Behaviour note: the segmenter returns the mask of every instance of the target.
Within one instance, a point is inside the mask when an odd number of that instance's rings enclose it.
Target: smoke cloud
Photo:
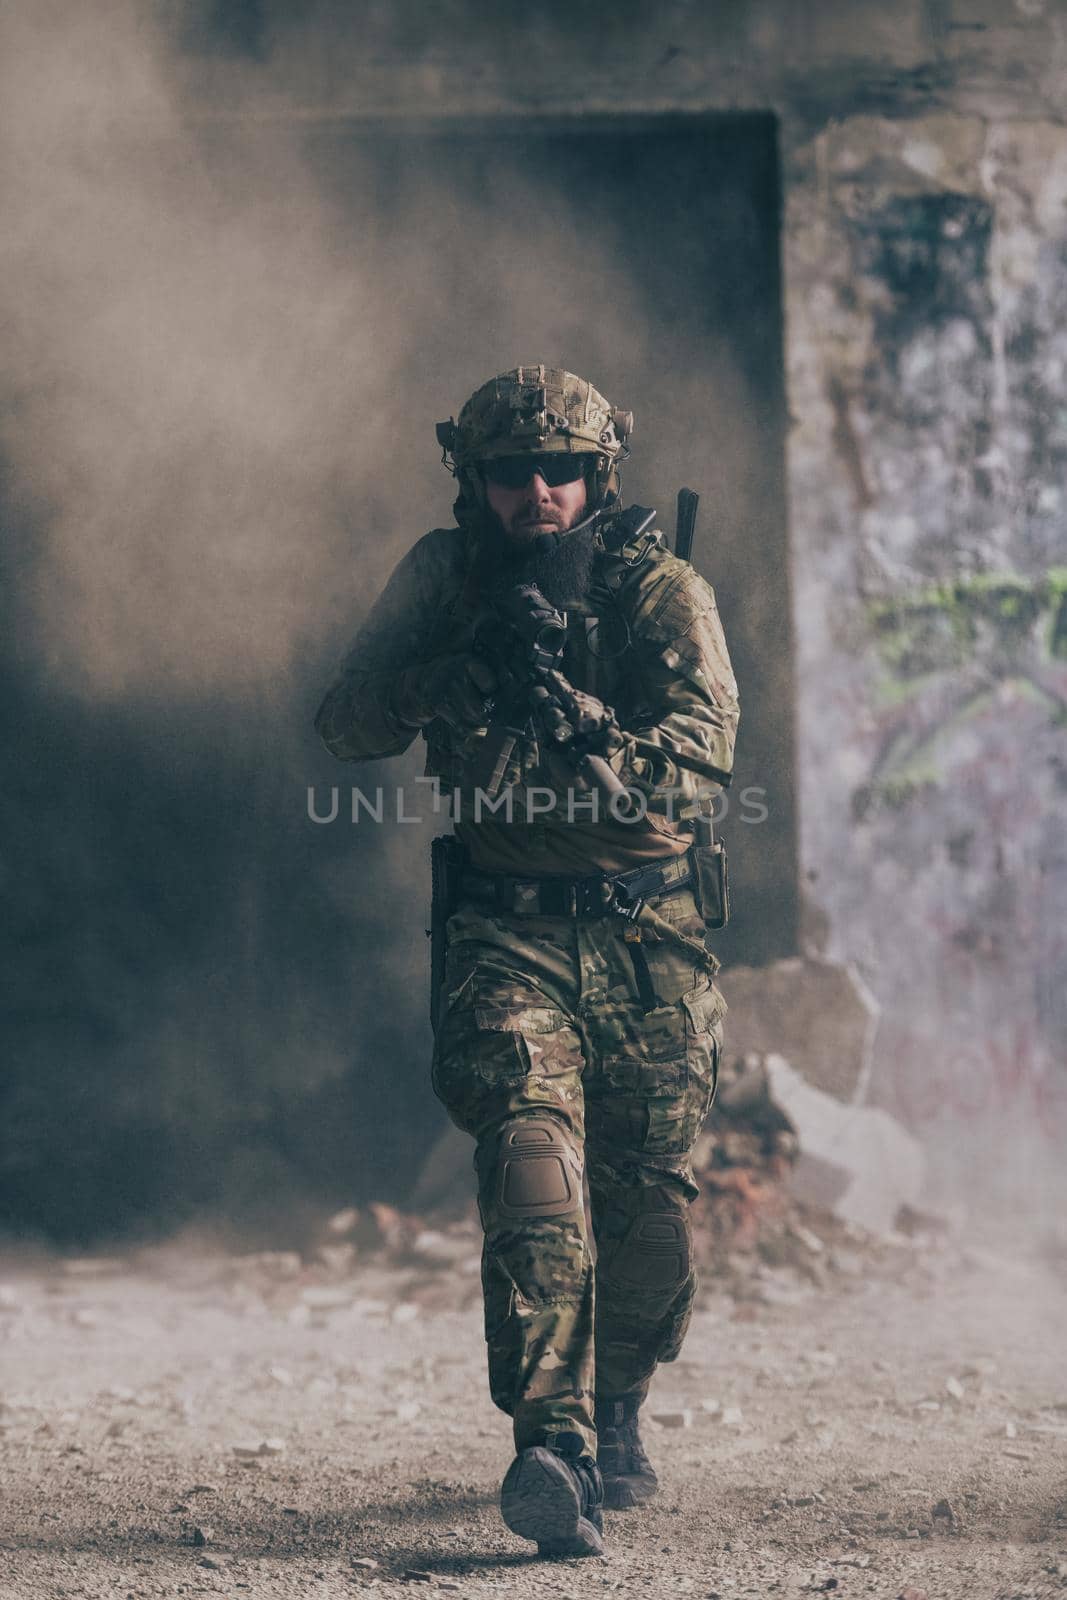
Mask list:
[[[256,70],[269,43],[198,25],[190,9],[45,0],[0,14],[0,307],[7,359],[0,402],[6,573],[5,724],[21,753],[0,797],[11,855],[12,924],[7,938],[12,1155],[4,1172],[14,1212],[74,1232],[185,1200],[219,1204],[227,1160],[240,1190],[311,1169],[342,1194],[409,1168],[434,1125],[425,1073],[424,831],[313,829],[302,812],[307,784],[383,779],[336,770],[311,736],[310,718],[348,635],[402,553],[429,525],[450,523],[453,487],[438,458],[432,429],[493,371],[538,359],[578,369],[639,419],[626,496],[668,510],[677,484],[696,479],[722,535],[715,561],[728,580],[742,569],[741,529],[756,539],[775,513],[758,417],[779,400],[761,387],[777,322],[751,317],[749,368],[737,342],[745,294],[776,295],[774,281],[753,288],[727,256],[753,227],[742,175],[722,212],[722,174],[737,146],[708,147],[708,189],[683,213],[662,159],[633,150],[633,171],[604,161],[604,136],[475,138],[270,121],[254,116]],[[189,99],[191,41],[209,57],[244,50],[245,116],[229,116],[225,97]],[[732,636],[743,679],[747,639],[766,631],[769,587],[751,592]],[[764,750],[787,738],[789,695],[766,696]],[[713,223],[732,307],[705,281]]]

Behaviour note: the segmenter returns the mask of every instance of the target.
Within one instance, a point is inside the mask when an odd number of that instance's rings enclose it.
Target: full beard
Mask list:
[[[581,526],[592,513],[584,509],[575,532],[560,531],[554,535],[545,534],[520,546],[508,541],[497,517],[480,543],[478,566],[479,581],[489,590],[521,583],[535,584],[551,604],[563,611],[585,598],[590,590],[597,553],[595,524],[587,528]]]

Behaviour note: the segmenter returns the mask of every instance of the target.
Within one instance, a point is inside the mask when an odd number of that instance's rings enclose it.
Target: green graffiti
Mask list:
[[[852,797],[856,817],[866,816],[875,805],[899,811],[924,791],[943,784],[942,755],[952,730],[987,714],[1006,693],[1016,703],[1037,705],[1054,725],[1067,722],[1067,704],[1057,663],[1067,662],[1067,567],[1056,567],[1032,582],[1009,575],[985,575],[933,586],[907,595],[870,602],[867,613],[886,674],[878,688],[882,711],[899,711],[901,715],[876,761],[869,782]]]
[[[983,575],[932,586],[911,594],[870,602],[868,613],[874,635],[892,683],[887,686],[889,699],[901,699],[901,689],[929,676],[964,669],[976,656],[1000,662],[1006,672],[1023,656],[1035,652],[1046,659],[1067,660],[1067,567],[1056,567],[1035,581],[1008,575]]]

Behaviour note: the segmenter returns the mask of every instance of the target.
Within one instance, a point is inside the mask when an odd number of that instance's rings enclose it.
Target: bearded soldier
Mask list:
[[[712,590],[687,562],[670,553],[649,512],[619,505],[619,471],[634,421],[574,373],[535,365],[505,372],[481,387],[437,434],[459,485],[455,526],[427,533],[397,566],[318,713],[316,727],[332,754],[356,762],[399,754],[422,732],[429,772],[456,799],[454,835],[439,856],[434,911],[444,959],[436,976],[433,1087],[454,1122],[475,1139],[490,1387],[495,1403],[512,1417],[516,1455],[500,1491],[504,1522],[548,1556],[602,1552],[602,1507],[628,1509],[655,1494],[658,1480],[638,1437],[638,1413],[658,1363],[678,1356],[696,1291],[688,1210],[696,1194],[690,1153],[713,1100],[725,1008],[703,934],[723,919],[721,860],[693,843],[699,801],[729,783],[738,715],[736,687]],[[517,594],[533,627],[507,627]]]

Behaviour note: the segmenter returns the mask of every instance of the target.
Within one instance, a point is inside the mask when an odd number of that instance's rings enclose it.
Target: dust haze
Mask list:
[[[303,813],[308,784],[393,782],[418,770],[417,754],[362,775],[332,764],[311,734],[312,713],[363,612],[398,558],[428,526],[450,524],[453,483],[440,462],[433,427],[491,373],[519,362],[553,361],[584,373],[639,419],[626,496],[669,511],[681,481],[705,490],[710,567],[734,580],[748,556],[729,530],[767,526],[765,448],[750,425],[760,386],[714,326],[723,309],[678,293],[699,275],[655,236],[618,216],[610,199],[628,180],[590,136],[499,148],[404,127],[322,127],[193,108],[181,86],[234,48],[197,6],[45,4],[3,8],[0,39],[1,310],[6,336],[0,431],[4,508],[5,732],[17,753],[1,794],[13,912],[5,940],[9,1147],[0,1176],[10,1216],[69,1237],[224,1207],[236,1213],[297,1190],[309,1172],[331,1197],[404,1185],[440,1117],[426,1089],[426,829],[313,829]],[[768,602],[762,587],[726,616],[736,641],[760,634]],[[760,686],[768,752],[789,717]],[[721,226],[724,252],[748,224],[743,195]]]
[[[19,616],[30,650],[68,692],[91,699],[147,700],[267,687],[284,698],[301,640],[337,634],[374,592],[397,557],[428,524],[449,522],[450,481],[437,462],[432,426],[492,371],[526,360],[565,360],[650,412],[658,396],[647,394],[656,329],[620,261],[610,219],[583,219],[533,179],[458,205],[441,204],[442,174],[414,141],[395,190],[382,196],[370,149],[347,148],[341,177],[326,182],[297,133],[275,124],[196,123],[183,107],[172,69],[181,29],[152,26],[146,7],[47,5],[5,9],[0,124],[5,225],[2,285],[8,392],[2,435],[12,497],[31,511],[35,535],[18,576]],[[689,372],[677,385],[676,416],[691,417],[706,374]],[[677,446],[656,463],[672,484],[684,452]]]

